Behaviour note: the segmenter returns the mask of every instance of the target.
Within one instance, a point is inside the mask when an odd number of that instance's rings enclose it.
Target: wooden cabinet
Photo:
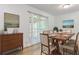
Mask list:
[[[4,34],[0,35],[0,54],[4,54],[3,53],[13,49],[19,48],[23,49],[23,33],[18,33],[14,34]]]

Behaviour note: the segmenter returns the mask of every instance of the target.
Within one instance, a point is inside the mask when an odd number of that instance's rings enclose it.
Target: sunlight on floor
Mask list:
[[[41,53],[40,54],[41,50],[40,46],[41,48],[40,44],[35,44],[37,45],[34,45],[30,47],[24,48],[23,51],[16,51],[12,53],[9,54],[11,55],[40,55]]]

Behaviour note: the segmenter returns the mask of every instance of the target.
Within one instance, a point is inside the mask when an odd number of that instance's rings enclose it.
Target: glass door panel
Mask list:
[[[33,23],[33,29],[32,38],[34,42],[40,42],[40,33],[44,30],[46,29],[46,25],[45,21],[38,21],[40,22]]]

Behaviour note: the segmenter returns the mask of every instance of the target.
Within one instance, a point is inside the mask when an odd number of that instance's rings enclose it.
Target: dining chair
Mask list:
[[[48,30],[43,31],[44,34],[49,34],[51,32]]]
[[[42,54],[51,55],[52,53],[52,51],[56,49],[56,46],[53,45],[51,39],[51,37],[50,39],[48,34],[40,33],[41,45],[41,56]]]
[[[79,35],[79,31],[76,35],[76,39],[70,39],[69,41],[62,45],[63,50],[63,54],[64,56],[65,52],[69,54],[77,55],[78,51],[78,43]]]

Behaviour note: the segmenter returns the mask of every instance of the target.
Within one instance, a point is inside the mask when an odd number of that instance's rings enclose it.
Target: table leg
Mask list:
[[[60,41],[56,40],[57,52],[58,55],[62,55],[61,54],[59,46],[59,43],[58,42]]]

